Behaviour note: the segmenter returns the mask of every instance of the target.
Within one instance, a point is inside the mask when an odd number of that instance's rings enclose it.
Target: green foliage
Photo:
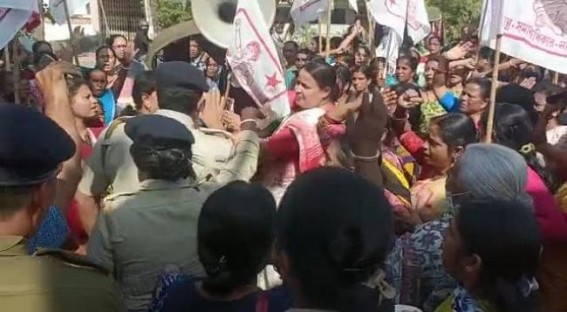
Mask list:
[[[447,39],[451,42],[460,38],[462,28],[466,26],[470,26],[477,28],[479,24],[481,14],[482,0],[426,0],[426,4],[429,6],[434,6],[441,9],[444,19]]]
[[[157,16],[158,24],[159,28],[167,28],[182,22],[184,22],[192,19],[191,8],[191,0],[184,1],[178,0],[155,0],[155,11]]]

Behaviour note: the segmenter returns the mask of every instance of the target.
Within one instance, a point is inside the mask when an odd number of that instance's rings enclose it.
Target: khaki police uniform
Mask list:
[[[27,233],[21,233],[13,229],[25,229],[34,225],[31,220],[20,217],[35,209],[39,213],[49,202],[35,201],[12,207],[8,205],[15,205],[8,200],[0,202],[0,232],[5,234],[0,235],[0,311],[34,312],[123,311],[123,305],[117,286],[107,272],[79,256],[61,250],[45,250],[29,256],[26,241],[21,235],[32,235],[32,229]],[[0,182],[1,196],[11,196],[10,192],[30,192],[26,195],[34,196],[34,188],[42,187],[43,192],[51,192],[43,195],[56,195],[57,189],[46,185],[52,185],[59,172],[60,165],[73,156],[76,150],[73,140],[52,120],[33,109],[17,104],[1,103],[0,108]],[[36,207],[31,204],[42,205]]]
[[[5,311],[32,312],[74,312],[79,311],[83,312],[120,311],[124,310],[117,286],[103,269],[89,262],[86,258],[56,250],[49,250],[41,251],[32,257],[27,253],[26,242],[23,237],[15,236],[0,236],[0,310]]]
[[[109,196],[90,237],[87,254],[91,260],[113,272],[123,295],[129,310],[146,310],[151,302],[152,294],[161,275],[168,267],[175,267],[182,272],[193,275],[202,275],[204,271],[197,257],[197,225],[201,206],[210,194],[230,181],[239,180],[249,180],[254,174],[257,168],[259,149],[259,140],[256,134],[250,131],[243,131],[235,137],[235,150],[225,167],[214,177],[205,182],[197,183],[191,179],[175,181],[155,180],[146,180],[141,182],[138,191],[130,193],[117,193]],[[155,135],[156,131],[146,131]],[[151,125],[156,126],[157,121]]]
[[[94,148],[91,156],[84,167],[82,179],[77,189],[85,195],[94,196],[105,194],[110,186],[110,193],[128,193],[137,191],[139,187],[138,170],[130,154],[130,148],[132,141],[124,132],[124,123],[127,119],[116,120],[102,133]],[[210,175],[216,174],[226,163],[234,147],[229,134],[223,131],[207,130],[202,130],[195,128],[192,118],[187,115],[169,110],[158,110],[156,114],[174,119],[186,125],[195,139],[195,143],[192,147],[193,151],[193,167],[198,179],[202,179]]]

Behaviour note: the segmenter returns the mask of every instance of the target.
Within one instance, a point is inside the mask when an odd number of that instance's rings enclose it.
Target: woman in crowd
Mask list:
[[[531,204],[531,199],[526,191],[527,177],[527,165],[521,156],[514,151],[503,146],[484,144],[473,144],[468,147],[450,172],[450,178],[447,182],[447,209],[439,220],[422,223],[416,215],[403,219],[406,223],[415,228],[412,232],[400,237],[396,243],[396,247],[390,257],[393,278],[400,293],[400,299],[401,303],[424,307],[426,311],[433,311],[458,284],[446,272],[441,261],[442,255],[443,232],[448,228],[456,209],[464,199],[479,198],[522,201],[527,204]]]
[[[449,65],[447,60],[440,56],[431,56],[426,63],[425,70],[425,87],[422,93],[423,103],[420,107],[421,116],[419,126],[419,132],[422,136],[427,132],[429,123],[432,118],[442,115],[448,112],[454,112],[453,108],[457,107],[458,100],[447,86],[449,71]]]
[[[409,55],[405,55],[398,58],[396,65],[396,77],[399,84],[406,83],[415,83],[414,79],[418,64],[418,60],[413,58]]]
[[[371,52],[369,48],[365,46],[359,46],[356,50],[354,54],[354,65],[358,67],[365,65],[368,65],[370,61],[372,56]]]
[[[393,234],[392,209],[381,190],[365,179],[343,169],[331,168],[320,168],[307,173],[297,178],[288,189],[278,210],[277,236],[277,267],[287,285],[291,287],[294,298],[292,312],[304,309],[347,312],[356,311],[393,311],[394,290],[385,282],[384,261],[390,248]]]
[[[516,151],[523,156],[528,165],[528,175],[527,192],[532,196],[537,217],[541,228],[543,241],[546,243],[563,242],[567,241],[567,216],[560,211],[552,194],[557,188],[554,178],[538,161],[534,144],[531,143],[532,136],[534,129],[532,119],[526,111],[519,106],[512,104],[504,103],[500,103],[495,106],[494,125],[494,131],[492,137],[494,143],[506,146]],[[485,126],[487,122],[487,113],[484,113],[481,122],[483,126],[482,131],[486,135]]]
[[[276,204],[270,192],[260,186],[238,181],[229,184],[213,193],[205,202],[199,216],[197,238],[199,260],[203,264],[207,277],[203,279],[188,278],[179,280],[165,291],[162,308],[153,309],[164,312],[185,311],[236,311],[247,312],[256,311],[257,305],[264,304],[269,308],[265,311],[284,311],[292,305],[283,295],[283,291],[279,290],[263,292],[257,287],[256,277],[269,261],[275,237],[276,211]]]
[[[533,214],[531,206],[517,201],[489,200],[468,200],[462,202],[449,228],[445,233],[443,245],[443,263],[446,270],[459,281],[459,285],[453,292],[435,311],[440,312],[462,312],[471,311],[494,312],[537,312],[536,297],[538,287],[534,277],[539,261],[541,250],[541,238],[537,222]]]
[[[106,74],[103,70],[98,68],[94,68],[88,72],[87,77],[88,82],[90,87],[93,94],[98,100],[101,106],[104,116],[104,125],[109,125],[115,117],[116,109],[115,100],[111,90],[107,88],[108,83],[108,79]]]
[[[103,90],[96,90],[97,96],[101,102],[104,114],[105,114],[105,125],[110,117],[110,121],[117,115],[117,96],[119,95],[116,91],[114,87],[117,87],[122,84],[125,77],[124,73],[120,74],[116,66],[117,62],[115,53],[109,46],[103,46],[96,50],[96,61],[95,70],[101,70],[105,75],[105,79],[106,83]],[[93,78],[102,81],[101,77],[91,77],[92,70],[89,74],[89,80],[91,80],[91,86],[94,90],[94,85],[101,83],[93,81]],[[101,89],[99,86],[97,89]]]
[[[427,43],[426,47],[429,53],[429,55],[435,56],[436,55],[441,55],[441,54],[443,47],[440,39],[436,36],[433,35],[427,38]]]
[[[364,92],[372,91],[370,92],[373,93],[378,91],[373,83],[374,76],[371,67],[364,65],[356,67],[352,70],[352,85],[355,92],[355,96],[359,96]],[[371,88],[373,90],[368,90]]]
[[[321,164],[325,154],[319,137],[317,124],[326,111],[333,108],[340,94],[336,84],[336,76],[335,71],[330,65],[313,62],[306,65],[299,73],[295,90],[296,95],[292,114],[283,121],[275,132],[261,144],[263,154],[262,159],[264,167],[261,178],[264,184],[274,195],[278,202],[288,185],[301,173],[317,167]]]
[[[206,61],[206,66],[204,72],[210,91],[218,91],[225,86],[223,86],[220,81],[222,72],[222,67],[218,64],[219,63],[210,56]]]
[[[460,97],[460,101],[458,107],[459,111],[470,116],[478,127],[482,116],[490,101],[491,81],[485,78],[474,78],[466,82]]]
[[[474,123],[468,116],[458,113],[451,113],[433,118],[430,123],[427,137],[425,141],[414,132],[405,130],[408,118],[407,108],[412,99],[405,99],[401,96],[393,118],[393,125],[401,143],[414,157],[422,167],[419,179],[412,187],[412,206],[419,211],[423,222],[438,218],[444,208],[445,188],[445,182],[449,171],[468,145],[477,142],[477,134]],[[415,99],[420,99],[415,91],[411,96]]]
[[[137,76],[133,87],[132,96],[136,107],[128,107],[122,111],[121,116],[130,116],[152,114],[156,112],[159,108],[158,104],[156,88],[156,79],[154,71],[145,71]]]

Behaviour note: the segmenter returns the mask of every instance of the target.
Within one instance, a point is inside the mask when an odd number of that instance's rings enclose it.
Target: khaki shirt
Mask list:
[[[139,187],[138,170],[130,154],[131,139],[124,133],[124,124],[120,124],[113,128],[109,127],[102,132],[98,141],[95,145],[91,156],[87,161],[83,171],[82,179],[79,184],[78,190],[85,195],[98,197],[106,193],[108,187],[112,186],[112,193],[127,193],[137,191]],[[193,135],[196,143],[192,146],[193,160],[193,167],[199,180],[217,172],[225,165],[234,147],[230,135],[223,131],[195,129],[193,120],[188,115],[169,110],[159,110],[156,114],[174,119],[186,125]],[[108,139],[106,134],[110,128],[112,132]]]
[[[119,295],[119,291],[112,279],[95,266],[90,264],[82,257],[74,255],[68,255],[61,251],[45,251],[43,255],[31,256],[27,253],[26,242],[22,236],[0,236],[0,311],[37,312],[56,312],[123,311],[124,307]]]
[[[236,148],[234,156],[230,159],[227,166],[216,176],[207,182],[196,184],[192,181],[184,180],[176,181],[148,180],[141,182],[139,191],[128,194],[116,194],[108,198],[90,237],[88,245],[88,257],[96,263],[112,271],[121,288],[128,309],[135,310],[147,309],[160,276],[169,267],[174,267],[187,274],[202,275],[204,272],[197,255],[197,224],[201,207],[210,194],[230,181],[239,180],[249,180],[256,171],[259,149],[259,141],[256,133],[245,131],[236,136]]]

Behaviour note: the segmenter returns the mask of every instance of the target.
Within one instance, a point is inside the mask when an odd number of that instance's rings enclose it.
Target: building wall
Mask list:
[[[146,19],[146,11],[144,7],[144,1],[140,0],[100,0],[101,5],[99,12],[101,13],[99,18],[101,27],[101,31],[105,37],[111,34],[121,34],[127,37],[128,39],[133,40],[140,21]]]

